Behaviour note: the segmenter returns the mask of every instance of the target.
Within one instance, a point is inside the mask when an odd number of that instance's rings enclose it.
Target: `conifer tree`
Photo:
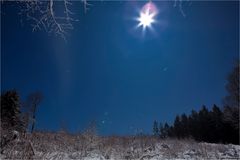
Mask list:
[[[188,116],[187,118],[186,114],[182,114],[181,116],[182,130],[182,136],[184,137],[188,137],[189,135],[189,127]]]
[[[182,137],[181,132],[181,121],[179,115],[177,115],[174,122],[174,131],[175,135],[177,138],[181,138]]]
[[[228,79],[228,82],[226,86],[226,91],[227,89],[228,94],[224,99],[224,120],[230,124],[238,131],[239,129],[239,110],[240,104],[239,99],[240,101],[239,86],[239,73],[240,75],[239,67],[239,63],[237,63],[233,70],[229,75],[227,81]]]
[[[24,130],[23,122],[21,121],[20,116],[20,99],[18,93],[14,90],[10,90],[12,91],[7,91],[3,93],[2,92],[1,99],[1,127],[0,132],[1,130],[0,147],[1,152],[2,154],[4,150],[7,145],[8,144],[12,141],[17,138],[19,138],[19,133],[23,132]]]
[[[153,124],[153,135],[157,137],[159,136],[159,133],[158,122],[155,120]]]
[[[4,130],[13,130],[22,131],[23,129],[23,124],[20,118],[20,98],[18,94],[15,90],[10,90],[12,91],[7,91],[1,95],[1,128]]]

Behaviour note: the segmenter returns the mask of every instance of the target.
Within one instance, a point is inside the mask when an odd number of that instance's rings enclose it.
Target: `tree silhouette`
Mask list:
[[[21,115],[20,108],[20,99],[19,94],[15,91],[17,90],[12,90],[2,93],[1,98],[1,130],[0,128],[1,133],[1,137],[0,141],[1,147],[0,145],[1,153],[2,153],[7,145],[15,139],[19,137],[17,136],[24,131],[23,123],[20,118],[20,113]]]
[[[158,135],[159,137],[159,133],[158,122],[155,120],[153,124],[153,135],[157,137]]]
[[[22,131],[23,127],[23,124],[20,118],[20,99],[19,95],[16,90],[5,91],[1,96],[1,127],[3,130],[8,129]]]
[[[159,126],[160,133],[160,137],[163,138],[167,138],[169,135],[169,129],[170,129],[168,124],[166,122],[163,126],[162,123],[160,123],[160,128]]]
[[[226,86],[226,91],[227,89],[228,94],[224,99],[224,120],[232,125],[233,125],[236,130],[239,130],[239,73],[240,75],[239,68],[239,63],[237,63],[233,70],[229,75],[227,81],[228,79],[228,82]]]
[[[26,107],[28,111],[27,111],[29,115],[29,118],[31,122],[31,134],[34,131],[36,119],[36,114],[37,108],[40,104],[43,98],[43,96],[41,92],[35,92],[31,94],[30,94],[27,99],[26,106]]]
[[[174,122],[174,132],[176,137],[178,138],[182,138],[182,133],[181,129],[182,131],[181,121],[179,115],[177,115]]]

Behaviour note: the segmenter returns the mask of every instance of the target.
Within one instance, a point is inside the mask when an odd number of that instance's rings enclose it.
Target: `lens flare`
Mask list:
[[[151,3],[153,2],[149,2],[147,3],[143,6],[143,7],[140,12],[140,16],[137,19],[138,23],[137,27],[141,27],[143,28],[143,32],[148,26],[151,30],[152,26],[152,23],[154,23],[157,21],[154,19],[158,12],[157,8],[156,8],[155,4]]]

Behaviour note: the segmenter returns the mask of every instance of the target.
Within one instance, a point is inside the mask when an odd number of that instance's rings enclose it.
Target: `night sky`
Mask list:
[[[85,14],[81,2],[73,2],[72,9],[78,22],[73,22],[74,28],[67,36],[67,41],[43,31],[32,32],[31,23],[25,20],[21,23],[17,8],[14,2],[2,4],[1,19],[1,91],[16,88],[24,101],[27,95],[35,91],[42,91],[44,98],[37,112],[36,128],[40,129],[57,131],[64,122],[72,132],[83,130],[92,121],[96,121],[100,134],[134,134],[140,131],[151,133],[153,120],[172,123],[177,114],[190,113],[192,109],[199,110],[203,104],[210,108],[213,104],[222,105],[222,99],[226,94],[225,86],[227,75],[232,69],[238,57],[239,51],[239,1],[223,2],[188,2],[182,7],[187,17],[183,16],[177,7],[174,8],[172,1],[162,1],[154,2],[160,12],[156,17],[157,23],[153,24],[154,31],[147,30],[143,36],[141,28],[135,28],[138,22],[134,18],[139,17],[139,10],[147,2],[91,2],[90,10]]]

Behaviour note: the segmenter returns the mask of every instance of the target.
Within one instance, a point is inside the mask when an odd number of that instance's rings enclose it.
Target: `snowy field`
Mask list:
[[[124,159],[128,160],[132,159],[140,160],[149,159],[153,160],[162,159],[228,159],[239,159],[240,155],[240,146],[238,145],[226,144],[228,145],[219,144],[199,143],[192,140],[163,139],[155,139],[157,138],[143,136],[121,137],[114,136],[110,137],[100,137],[94,134],[89,133],[77,134],[73,135],[64,133],[48,133],[36,133],[32,135],[27,135],[24,140],[16,140],[9,145],[7,149],[1,155],[0,159],[38,159],[61,160],[75,159],[88,160],[103,160],[107,159],[118,160]]]

